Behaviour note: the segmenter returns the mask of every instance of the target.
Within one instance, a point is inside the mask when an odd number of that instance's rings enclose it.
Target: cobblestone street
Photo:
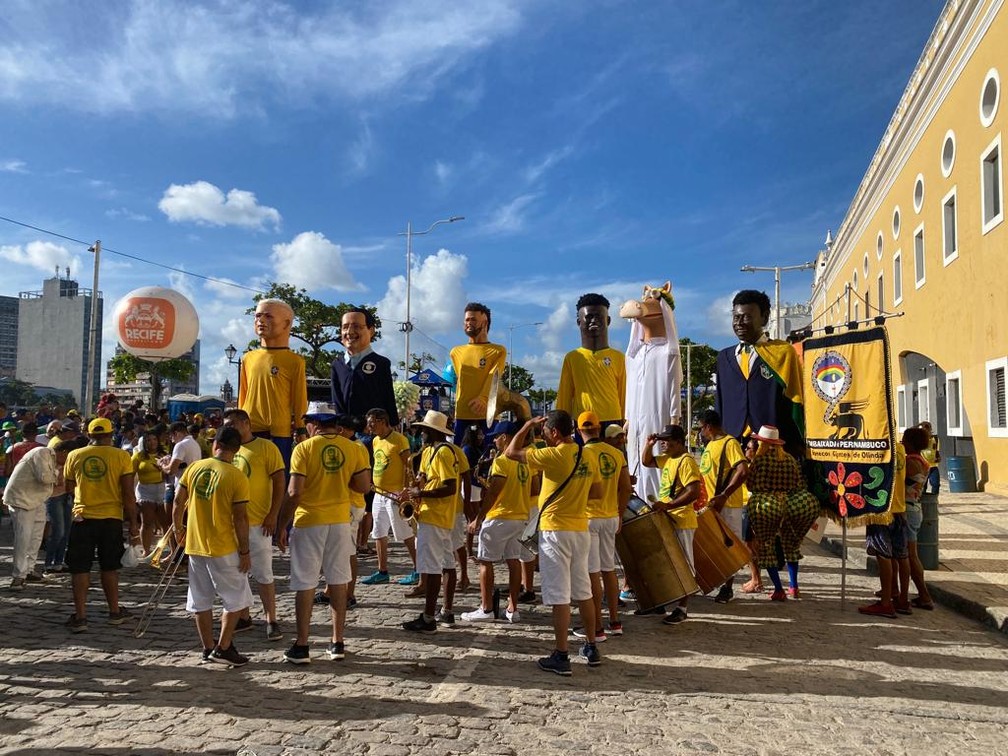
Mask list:
[[[802,600],[771,604],[765,597],[742,596],[725,606],[694,597],[687,623],[664,627],[657,617],[627,617],[625,635],[602,644],[603,666],[592,670],[574,660],[574,676],[565,679],[540,671],[533,661],[551,650],[550,614],[539,605],[523,613],[522,624],[459,625],[426,637],[406,634],[397,625],[420,609],[396,584],[358,588],[359,608],[349,614],[346,661],[330,662],[324,656],[327,611],[316,608],[311,665],[297,668],[280,662],[293,630],[293,595],[279,582],[280,617],[287,637],[278,643],[267,642],[261,625],[238,636],[237,646],[253,660],[241,670],[201,664],[195,628],[184,612],[184,582],[171,589],[149,633],[142,639],[133,638],[130,626],[108,626],[100,591],[91,591],[89,632],[72,636],[62,625],[70,610],[67,578],[17,594],[5,590],[0,610],[6,641],[0,659],[0,741],[3,753],[242,753],[247,754],[316,753],[391,754],[646,753],[1004,753],[1008,717],[1008,647],[1004,636],[943,608],[893,620],[861,617],[854,607],[868,598],[875,585],[859,568],[850,570],[846,608],[840,611],[840,560],[807,542]],[[123,603],[138,608],[149,597],[153,570],[143,567],[123,572]],[[477,593],[467,591],[456,601],[456,614],[475,605]],[[3,554],[9,564],[10,530],[3,528]],[[287,574],[286,561],[277,555],[278,575]],[[362,560],[362,574],[369,574],[374,562]]]

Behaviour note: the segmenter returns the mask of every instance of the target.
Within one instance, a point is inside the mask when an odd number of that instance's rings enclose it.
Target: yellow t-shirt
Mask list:
[[[464,475],[470,471],[469,461],[461,447],[451,444],[456,457],[458,478],[457,495],[455,514],[456,518],[464,512],[464,492],[463,479]]]
[[[905,448],[902,443],[896,442],[894,446],[894,475],[891,499],[890,513],[895,514],[904,514],[906,511],[906,484],[905,480],[906,466],[906,455]]]
[[[602,491],[600,499],[588,499],[588,519],[596,519],[617,517],[619,513],[618,496],[618,484],[622,467],[627,467],[626,459],[617,449],[599,440],[593,440],[585,444],[583,453],[595,455],[596,462],[602,482]]]
[[[594,351],[581,347],[567,353],[563,361],[555,409],[567,411],[575,420],[583,411],[594,411],[602,422],[625,419],[626,372],[624,354],[611,348]]]
[[[470,401],[477,398],[487,399],[489,395],[491,376],[494,370],[502,374],[506,363],[506,350],[504,346],[491,343],[483,344],[466,344],[454,347],[449,354],[456,377],[456,420],[470,420],[485,419],[485,413],[472,411],[469,406]]]
[[[490,471],[490,478],[499,477],[504,479],[504,485],[497,499],[486,515],[485,520],[527,520],[531,505],[531,474],[527,465],[508,458],[500,453],[493,460]]]
[[[304,358],[287,348],[261,348],[246,354],[241,360],[238,406],[249,414],[252,432],[268,432],[275,437],[291,437],[293,424],[298,427],[302,425],[302,418],[307,410],[307,393],[305,363]]]
[[[249,500],[247,511],[250,526],[260,526],[272,507],[273,485],[271,476],[276,472],[284,470],[285,466],[281,453],[273,442],[264,438],[253,438],[250,442],[244,444],[234,456],[233,465],[245,474],[249,487]]]
[[[162,470],[158,465],[156,456],[145,454],[141,452],[135,452],[132,457],[132,469],[136,476],[137,482],[143,485],[151,485],[160,483],[164,480]]]
[[[716,492],[719,477],[725,485],[730,478],[735,466],[746,461],[740,443],[733,437],[727,434],[719,438],[708,442],[701,456],[699,468],[704,480],[708,497],[712,499]],[[725,501],[725,506],[731,508],[741,508],[744,503],[743,487],[739,486]]]
[[[560,445],[543,449],[530,449],[526,451],[526,460],[531,471],[543,470],[543,479],[539,502],[542,509],[540,529],[544,531],[586,531],[588,527],[588,494],[592,484],[601,481],[595,454],[582,454],[581,460],[576,471],[559,495],[550,500],[553,493],[563,482],[572,471],[579,446],[572,442],[566,442]]]
[[[348,485],[353,475],[360,471],[369,469],[370,463],[364,446],[336,434],[330,435],[316,435],[298,444],[293,451],[291,463],[291,474],[305,477],[299,506],[295,510],[294,527],[306,527],[350,522],[351,492]]]
[[[116,447],[100,445],[92,445],[70,452],[64,465],[64,478],[75,480],[75,494],[72,512],[74,517],[80,516],[86,519],[123,519],[124,515],[120,484],[121,477],[133,475],[132,459],[128,453]]]
[[[188,555],[207,557],[222,557],[233,553],[239,549],[233,521],[233,505],[249,501],[249,482],[239,469],[214,457],[193,463],[187,466],[179,482],[188,492],[186,515],[186,537],[185,550]]]
[[[373,479],[375,487],[384,491],[395,492],[402,490],[405,485],[405,467],[400,456],[403,451],[409,451],[409,443],[405,436],[397,431],[392,431],[384,438],[376,436],[372,439],[372,448],[374,460],[373,467]]]
[[[366,506],[365,494],[357,491],[350,490],[351,506],[355,509],[364,509]],[[370,467],[370,456],[366,446],[361,441],[354,439],[350,439],[352,442],[360,447],[360,451]]]
[[[679,494],[683,488],[695,481],[703,482],[699,467],[690,454],[685,453],[677,457],[671,457],[663,454],[656,459],[661,468],[660,484],[658,497],[662,501],[669,501]],[[669,511],[676,528],[683,529],[696,529],[698,524],[695,510],[692,503]]]
[[[455,480],[457,489],[460,485],[457,457],[452,444],[439,443],[434,446],[425,447],[421,456],[420,472],[427,478],[423,490],[432,490],[440,487],[450,480]],[[459,498],[458,493],[439,498],[420,498],[417,517],[420,522],[451,530],[454,526]]]

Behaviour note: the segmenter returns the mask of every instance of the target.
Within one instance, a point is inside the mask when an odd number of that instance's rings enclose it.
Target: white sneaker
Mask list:
[[[492,611],[485,611],[481,608],[461,614],[461,620],[468,622],[477,622],[494,620],[495,617]]]
[[[513,611],[505,610],[505,615],[508,622],[513,624],[521,621],[520,611],[516,609],[517,610]]]

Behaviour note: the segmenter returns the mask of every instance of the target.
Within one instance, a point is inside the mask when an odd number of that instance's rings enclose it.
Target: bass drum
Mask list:
[[[665,512],[650,512],[623,523],[616,539],[616,547],[628,582],[642,611],[649,611],[677,601],[686,596],[700,592],[699,588],[680,545],[670,517]]]
[[[740,569],[750,563],[750,551],[744,542],[715,510],[708,508],[698,514],[698,526],[694,536],[694,563],[700,590],[705,594],[721,586]]]
[[[631,494],[627,507],[624,512],[622,518],[624,522],[631,520],[648,513],[652,511],[650,504],[634,494]]]

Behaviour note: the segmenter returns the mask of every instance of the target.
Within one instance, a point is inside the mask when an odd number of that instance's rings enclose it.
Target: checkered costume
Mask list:
[[[804,486],[800,470],[794,458],[779,449],[772,449],[756,456],[752,463],[747,483],[751,493],[747,508],[753,533],[759,544],[757,560],[760,568],[777,567],[778,563],[774,547],[776,537],[781,533],[787,509],[787,493]]]

